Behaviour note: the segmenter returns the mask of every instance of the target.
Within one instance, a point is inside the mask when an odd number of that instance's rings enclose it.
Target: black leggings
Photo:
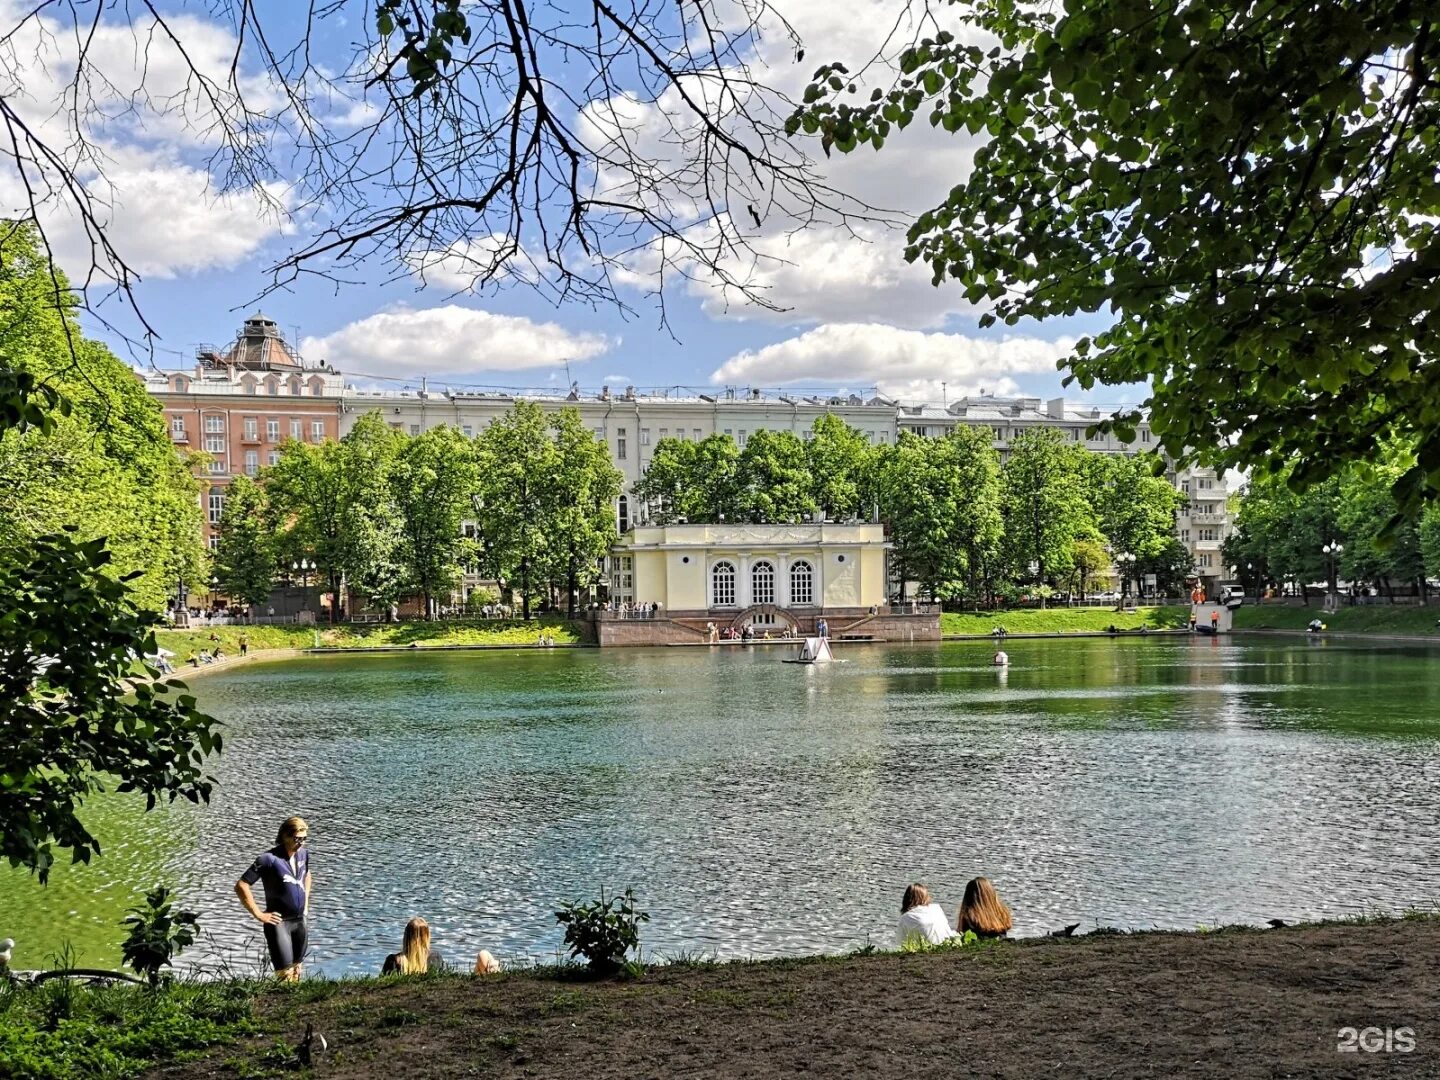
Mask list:
[[[308,933],[304,917],[287,918],[278,924],[264,924],[263,929],[273,967],[278,972],[295,966],[303,962],[308,942]]]

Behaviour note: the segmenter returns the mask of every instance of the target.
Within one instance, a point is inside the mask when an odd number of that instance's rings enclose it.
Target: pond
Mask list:
[[[0,872],[0,935],[18,939],[17,966],[39,965],[66,940],[86,963],[116,963],[119,914],[147,888],[168,881],[201,917],[206,937],[194,960],[245,966],[259,956],[259,931],[233,897],[233,881],[291,812],[309,819],[315,885],[310,969],[336,975],[376,970],[412,914],[431,921],[437,947],[462,958],[485,946],[505,960],[553,961],[562,936],[552,914],[560,902],[631,887],[652,918],[642,937],[654,958],[697,953],[760,957],[891,945],[901,892],[912,879],[927,883],[951,916],[968,878],[988,874],[1014,909],[1017,933],[1040,934],[1067,924],[1183,928],[1435,905],[1440,887],[1440,650],[1256,637],[1247,639],[1011,640],[1009,672],[990,667],[988,643],[843,647],[845,663],[823,668],[780,664],[782,648],[414,653],[314,658],[250,665],[195,681],[200,702],[228,725],[214,803],[145,813],[130,799],[107,798],[91,814],[105,851],[92,867],[59,867],[45,890],[18,872]]]

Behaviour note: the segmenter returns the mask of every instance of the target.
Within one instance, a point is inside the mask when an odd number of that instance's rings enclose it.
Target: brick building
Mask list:
[[[200,475],[207,486],[201,497],[206,513],[206,543],[213,549],[228,483],[236,475],[256,475],[262,467],[275,463],[285,439],[316,443],[339,438],[343,377],[326,366],[307,366],[282,335],[274,321],[259,313],[247,319],[229,347],[200,346],[194,367],[188,371],[152,371],[143,376],[147,390],[161,404],[171,439],[180,449],[205,452],[210,459]]]

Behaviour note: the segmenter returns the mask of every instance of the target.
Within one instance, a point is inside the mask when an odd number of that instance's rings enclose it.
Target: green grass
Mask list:
[[[176,654],[182,662],[191,652],[213,647],[210,637],[213,631],[226,654],[238,656],[240,635],[247,635],[251,649],[313,648],[318,644],[323,647],[356,648],[386,646],[501,645],[535,644],[541,632],[554,637],[558,645],[582,642],[582,624],[555,617],[544,617],[525,622],[521,620],[455,620],[439,622],[412,621],[393,624],[328,625],[304,626],[296,625],[226,626],[188,630],[158,630],[158,643]]]
[[[1323,614],[1318,604],[1308,606],[1268,605],[1256,606],[1248,603],[1235,613],[1234,624],[1235,629],[1278,629],[1303,630],[1312,619],[1319,617],[1331,631],[1341,632],[1412,635],[1440,637],[1435,621],[1440,618],[1440,607],[1421,607],[1380,604],[1342,608],[1333,614]]]
[[[0,1076],[34,1078],[38,1080],[106,1080],[136,1076],[159,1062],[182,1060],[207,1047],[226,1043],[257,1029],[251,1013],[255,985],[244,983],[176,983],[155,992],[132,984],[95,989],[55,980],[36,987],[6,987],[0,990]]]
[[[969,613],[941,613],[941,634],[988,634],[997,626],[1003,626],[1009,633],[1064,633],[1105,631],[1111,624],[1123,630],[1181,628],[1188,625],[1189,607],[1184,604],[1160,607],[1144,607],[1132,612],[1117,612],[1109,608],[1070,608],[1062,607]]]

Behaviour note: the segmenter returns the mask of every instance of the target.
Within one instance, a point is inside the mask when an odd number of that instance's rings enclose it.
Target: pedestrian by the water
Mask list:
[[[241,634],[238,643],[241,657],[248,655],[248,636],[244,634]]]
[[[401,951],[387,956],[383,963],[382,974],[423,974],[433,969],[438,970],[444,966],[440,953],[430,947],[431,933],[427,921],[420,917],[414,917],[407,924],[404,931]]]
[[[956,931],[962,934],[969,930],[982,938],[993,938],[1006,937],[1012,926],[1012,915],[1010,909],[999,897],[989,878],[979,877],[967,883],[962,903],[957,914]]]
[[[308,911],[312,882],[308,861],[308,827],[303,818],[292,816],[283,822],[277,835],[275,847],[260,855],[236,883],[235,890],[246,910],[261,923],[275,975],[282,981],[299,980],[308,943]],[[264,885],[264,910],[257,903],[251,887],[258,881]]]

